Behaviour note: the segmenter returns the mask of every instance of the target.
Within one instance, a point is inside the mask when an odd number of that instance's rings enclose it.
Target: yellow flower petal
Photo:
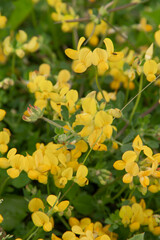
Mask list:
[[[6,111],[2,109],[0,109],[0,121],[2,121],[6,114]]]
[[[145,75],[151,74],[155,74],[157,72],[158,68],[158,67],[157,63],[153,60],[148,60],[144,63],[143,68],[143,70]]]
[[[109,58],[110,56],[114,51],[114,46],[112,41],[110,40],[112,39],[106,38],[105,38],[103,42],[104,42],[108,53]]]
[[[160,30],[156,31],[154,35],[155,39],[156,42],[159,47],[160,45]]]
[[[120,62],[118,61],[122,60],[123,56],[124,58],[124,53],[122,52],[115,52],[111,53],[111,54],[108,59],[110,62]]]
[[[37,198],[33,198],[29,203],[28,205],[28,209],[32,212],[38,211],[40,209],[44,210],[44,205],[41,199]]]
[[[50,206],[56,205],[54,204],[56,203],[57,205],[58,202],[57,200],[57,196],[53,195],[49,195],[47,198],[47,201]]]
[[[62,239],[65,240],[76,240],[76,237],[74,233],[70,231],[66,231],[62,236]]]
[[[73,232],[80,235],[84,235],[84,232],[83,232],[81,227],[76,225],[72,227],[72,232]]]
[[[85,38],[83,37],[81,37],[78,42],[77,50],[79,51],[81,47],[85,40]]]
[[[124,175],[123,178],[123,182],[126,183],[131,183],[133,179],[133,176],[132,176],[128,173]]]
[[[78,51],[77,50],[73,50],[73,49],[68,48],[65,50],[65,54],[70,58],[74,60],[78,59]]]
[[[123,170],[124,169],[126,164],[125,163],[125,162],[121,160],[117,160],[119,161],[116,161],[113,165],[114,168],[118,170]]]
[[[33,213],[31,217],[32,217],[32,220],[35,226],[40,227],[44,225],[44,224],[49,222],[49,217],[44,213],[40,211],[37,211]]]
[[[57,207],[58,207],[58,211],[62,212],[68,207],[69,203],[69,201],[65,200],[67,201],[63,201],[59,203]]]

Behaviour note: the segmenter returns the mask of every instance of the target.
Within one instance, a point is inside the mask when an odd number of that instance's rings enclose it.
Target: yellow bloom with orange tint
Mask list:
[[[147,80],[150,82],[154,81],[156,79],[156,75],[154,74],[156,74],[158,70],[158,66],[156,62],[153,60],[148,60],[144,63],[143,67],[143,71],[146,76]]]
[[[81,48],[82,44],[84,43],[85,39],[84,37],[81,37],[79,40],[77,47],[77,50],[74,50],[69,48],[65,50],[65,54],[74,61],[72,66],[73,70],[74,71],[78,73],[83,73],[90,65],[91,67],[92,61],[92,53],[89,48],[85,47]]]

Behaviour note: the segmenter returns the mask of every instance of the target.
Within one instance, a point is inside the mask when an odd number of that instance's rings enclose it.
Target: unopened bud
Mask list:
[[[36,121],[43,116],[44,110],[41,110],[39,107],[30,105],[29,106],[27,109],[27,110],[22,117],[23,120],[29,122],[34,122]]]

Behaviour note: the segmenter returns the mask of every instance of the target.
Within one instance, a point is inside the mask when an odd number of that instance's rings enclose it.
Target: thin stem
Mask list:
[[[61,128],[68,132],[68,131],[72,131],[70,130],[66,128],[65,128],[57,123],[45,117],[40,118],[52,125],[58,128]]]
[[[139,86],[139,92],[136,102],[132,111],[130,117],[129,121],[131,122],[137,108],[140,100],[142,90],[143,84],[143,74],[141,74]]]
[[[67,230],[71,230],[71,228],[67,222],[63,217],[58,214],[58,217],[63,224],[66,228]]]
[[[147,85],[139,92],[124,106],[121,110],[121,113],[133,100],[147,88],[152,84],[155,82],[156,82],[156,80],[160,78],[160,75],[158,75],[155,80],[154,80]]]
[[[85,157],[85,158],[83,162],[84,165],[86,161],[91,152],[93,148],[94,147],[90,148],[90,149]]]
[[[96,144],[101,136],[103,132],[103,130],[102,130],[100,135],[98,137],[93,145],[88,152],[83,162],[83,165],[85,163],[88,157]]]
[[[114,15],[114,11],[112,12],[111,13],[109,17],[109,21],[112,25],[113,23]],[[112,7],[113,10],[116,6],[119,0],[114,0]]]
[[[59,193],[56,200],[53,205],[51,209],[49,210],[47,214],[49,217],[53,214],[53,210],[55,206],[58,202],[60,198],[61,193],[59,191]]]
[[[157,108],[160,103],[159,104],[159,100],[146,111],[139,116],[144,117],[149,114]]]
[[[106,103],[107,103],[104,95],[99,82],[98,79],[98,71],[96,69],[96,83],[97,87],[101,94]]]
[[[122,189],[121,187],[121,190],[111,199],[113,200],[117,199],[126,189],[127,187],[125,184]]]
[[[14,52],[12,56],[11,69],[11,74],[15,74],[15,64],[16,54]]]
[[[32,233],[34,232],[37,227],[35,226],[33,226],[31,230],[23,237],[23,240],[24,240],[27,239],[25,240],[31,239],[29,238]]]
[[[126,104],[128,100],[129,92],[130,88],[129,90],[129,81],[128,79],[127,89],[126,90],[125,103]]]
[[[110,8],[107,12],[109,13],[118,11],[124,9],[140,4],[147,2],[149,0],[144,1],[139,3],[137,2],[127,4],[111,9]],[[84,18],[79,18],[71,20],[66,20],[65,22],[71,23],[74,22],[84,22],[89,21],[92,19],[89,17],[82,17]],[[62,21],[59,21],[55,22],[55,24],[59,24],[63,23]]]
[[[6,186],[8,181],[10,178],[11,177],[7,177],[3,182],[2,184],[1,182],[0,191],[0,197],[3,193],[3,191]]]
[[[66,191],[59,200],[60,202],[64,197],[71,189],[75,183],[74,181],[72,184]]]
[[[32,239],[33,240],[37,240],[39,237],[39,235],[42,230],[42,228],[37,228],[39,229],[36,229],[34,233],[33,233],[29,239],[26,240]],[[33,236],[34,236],[34,238],[30,238]],[[35,236],[35,234],[36,234],[36,235]]]

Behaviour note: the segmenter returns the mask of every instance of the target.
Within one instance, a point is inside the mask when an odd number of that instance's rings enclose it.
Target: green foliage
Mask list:
[[[138,234],[133,236],[132,238],[128,239],[129,240],[144,240],[144,233],[140,234]]]

